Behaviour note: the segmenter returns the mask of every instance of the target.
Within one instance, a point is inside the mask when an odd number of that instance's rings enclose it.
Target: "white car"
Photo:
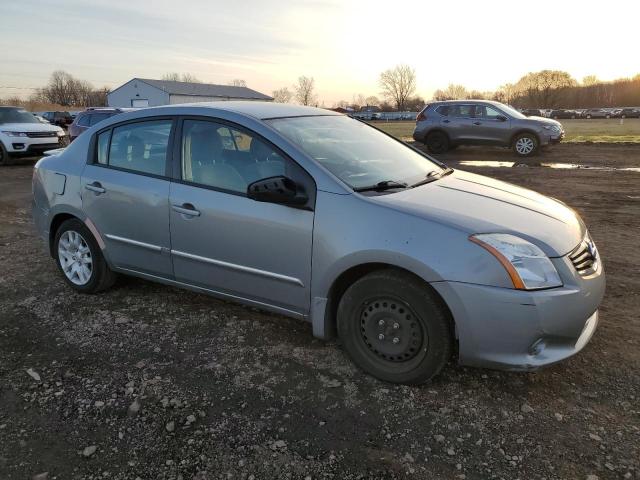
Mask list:
[[[34,115],[19,107],[0,107],[0,165],[6,164],[10,156],[33,156],[42,154],[45,150],[49,150],[66,146],[68,142],[68,137],[63,129],[54,125],[41,123]]]

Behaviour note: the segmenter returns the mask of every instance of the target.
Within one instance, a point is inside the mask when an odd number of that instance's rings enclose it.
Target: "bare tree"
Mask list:
[[[232,79],[228,84],[228,85],[233,86],[242,87],[246,87],[247,85],[246,81],[242,79]]]
[[[526,102],[528,106],[533,106],[539,108],[554,108],[558,107],[561,99],[561,91],[566,88],[576,86],[577,82],[566,72],[554,70],[544,70],[537,72],[531,72],[522,77],[516,84],[516,88],[520,95],[519,96]]]
[[[379,103],[379,99],[375,96],[370,96],[365,99],[365,105],[368,106],[378,106],[380,102]]]
[[[202,83],[195,75],[188,73],[169,72],[162,75],[162,80],[169,81],[181,82],[194,83]]]
[[[300,76],[298,79],[298,83],[294,86],[295,96],[296,101],[302,105],[314,105],[317,101],[316,96],[314,92],[315,82],[313,77]]]
[[[272,97],[274,98],[274,102],[279,103],[289,103],[293,97],[293,93],[286,87],[285,87],[272,91]]]
[[[596,77],[598,76],[594,75],[589,75],[582,78],[582,85],[585,86],[590,86],[595,85],[602,82]]]
[[[456,84],[449,84],[445,90],[436,90],[433,96],[434,100],[440,101],[445,100],[450,100],[465,99],[469,98],[469,93],[466,88],[462,85]]]
[[[384,96],[395,103],[397,110],[401,111],[405,109],[405,104],[408,98],[413,95],[416,89],[416,77],[415,70],[407,65],[397,65],[396,67],[387,70],[381,73],[379,81]]]

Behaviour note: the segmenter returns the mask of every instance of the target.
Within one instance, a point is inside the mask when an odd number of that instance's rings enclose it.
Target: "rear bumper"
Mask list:
[[[431,285],[441,294],[451,311],[455,321],[459,344],[459,363],[465,365],[524,371],[534,370],[563,360],[579,352],[589,342],[598,325],[598,308],[604,295],[605,279],[601,264],[595,273],[586,279],[572,273],[572,267],[566,258],[553,260],[564,282],[564,287],[535,291],[524,291],[455,282],[436,282]]]

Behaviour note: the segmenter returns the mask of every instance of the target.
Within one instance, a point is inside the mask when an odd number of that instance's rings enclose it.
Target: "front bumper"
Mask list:
[[[3,142],[8,153],[14,156],[31,156],[41,154],[46,150],[49,150],[62,147],[67,145],[67,136],[57,137],[30,138],[28,137],[4,137]]]
[[[597,271],[588,277],[582,277],[578,275],[567,257],[552,259],[564,283],[563,287],[534,291],[525,291],[455,282],[435,282],[431,285],[438,291],[449,307],[454,317],[459,344],[459,364],[465,365],[524,371],[534,370],[563,360],[579,352],[590,340],[598,325],[598,308],[604,295],[605,277],[600,261]]]

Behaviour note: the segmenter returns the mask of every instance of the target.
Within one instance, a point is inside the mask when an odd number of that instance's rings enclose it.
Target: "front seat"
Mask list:
[[[206,185],[241,192],[246,192],[247,184],[240,174],[231,166],[222,162],[223,145],[220,136],[216,130],[212,129],[205,129],[207,130],[195,131],[190,135],[189,149],[191,173],[192,181]],[[187,179],[189,172],[186,172]]]

